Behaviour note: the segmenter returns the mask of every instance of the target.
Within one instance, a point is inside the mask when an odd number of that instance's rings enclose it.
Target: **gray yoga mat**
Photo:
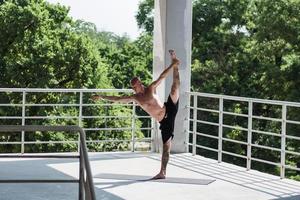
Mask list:
[[[93,177],[103,179],[123,180],[142,181],[150,181],[166,183],[173,183],[186,184],[203,185],[207,185],[215,181],[216,180],[210,179],[198,179],[188,178],[172,177],[168,177],[165,179],[159,179],[155,180],[151,179],[153,177],[147,176],[136,175],[120,174],[114,174],[106,173],[102,173],[95,176]]]

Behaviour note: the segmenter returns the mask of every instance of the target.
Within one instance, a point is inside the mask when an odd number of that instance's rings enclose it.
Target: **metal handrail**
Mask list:
[[[49,88],[0,88],[0,92],[25,92],[39,92],[37,93],[44,92],[80,92],[131,92],[134,90],[130,89],[65,89],[59,88],[55,89]]]
[[[82,127],[88,135],[88,131],[131,131],[132,135],[131,140],[125,142],[129,142],[132,144],[131,148],[134,152],[136,145],[135,131],[140,131],[147,132],[147,138],[150,144],[152,142],[151,133],[153,129],[153,125],[149,125],[144,128],[138,128],[136,125],[135,120],[146,119],[151,119],[150,115],[142,116],[137,116],[136,112],[138,105],[134,103],[130,103],[124,104],[125,103],[89,102],[83,102],[83,95],[90,95],[94,93],[108,93],[112,92],[123,93],[132,93],[133,89],[78,89],[48,88],[0,88],[0,93],[9,94],[14,93],[18,93],[21,98],[19,102],[1,102],[0,107],[8,107],[22,109],[22,113],[18,114],[6,115],[0,116],[0,125],[3,120],[22,120],[21,125],[26,125],[28,120],[52,120],[54,119],[71,120],[77,121],[76,125]],[[125,106],[132,109],[132,113],[127,116],[91,116],[85,112],[82,111],[88,107],[92,107],[95,106],[108,106],[112,107],[117,106]],[[68,94],[74,95],[72,94],[80,95],[76,102],[58,102],[54,103],[42,102],[32,103],[27,100],[27,96],[36,93],[52,93],[61,95]],[[29,114],[29,110],[33,107],[57,107],[61,108],[66,107],[73,107],[79,112],[75,114],[57,115],[42,116],[42,115],[33,116]],[[84,127],[84,120],[88,120],[91,119],[106,119],[110,120],[117,119],[132,119],[131,124],[127,127],[96,127]],[[25,133],[23,130],[22,133],[20,143],[12,142],[0,142],[0,144],[21,144],[21,153],[25,153],[25,145],[28,144],[25,140]],[[105,140],[98,140],[98,144],[107,141]],[[103,138],[108,140],[110,138]],[[4,124],[10,124],[9,122]],[[94,142],[94,140],[89,142]],[[60,142],[64,143],[65,141]]]
[[[291,120],[287,119],[287,107],[300,107],[300,103],[296,102],[292,102],[262,99],[242,97],[196,92],[187,92],[194,104],[193,106],[187,105],[187,109],[193,110],[193,117],[189,119],[193,130],[187,132],[193,134],[192,141],[187,144],[192,146],[192,152],[194,156],[196,153],[196,147],[219,153],[218,154],[218,161],[222,163],[222,154],[226,154],[238,157],[245,158],[247,161],[247,170],[251,169],[251,161],[266,163],[280,167],[280,174],[281,178],[285,178],[285,169],[291,169],[300,171],[300,168],[294,167],[286,164],[286,154],[300,155],[300,152],[292,151],[286,149],[286,139],[300,140],[300,137],[288,135],[286,132],[286,128],[287,124],[300,124],[300,121]],[[281,117],[276,118],[272,117],[260,116],[254,115],[253,110],[253,103],[267,104],[281,106],[282,110],[281,113]],[[252,143],[252,133],[258,133],[264,135],[268,135],[282,138],[281,139],[281,147],[276,148],[259,144]],[[254,158],[252,154],[252,147],[270,150],[280,152],[281,159],[279,163],[272,162],[262,159]],[[273,133],[269,131],[255,130],[252,126],[253,119],[258,120],[266,120],[281,123],[281,133]],[[224,111],[224,100],[244,102],[248,104],[248,113],[246,114]],[[231,142],[247,146],[247,156],[225,151],[223,148],[223,141]],[[241,141],[234,139],[224,138],[222,132],[224,128],[229,128],[235,130],[241,130],[246,132],[247,136],[247,141]],[[239,116],[238,117],[248,118],[248,126],[244,127],[225,124],[223,121],[223,115]],[[218,141],[218,147],[214,148],[202,145],[196,144],[196,137],[197,135],[214,139]],[[218,127],[218,136],[210,135],[206,133],[199,133],[197,130],[197,123]],[[218,108],[207,108],[198,106],[198,97],[215,99],[219,102]],[[217,113],[219,116],[218,122],[213,122],[205,120],[200,120],[197,118],[199,110],[211,113]]]
[[[0,132],[15,132],[22,131],[26,132],[31,131],[31,132],[36,131],[62,131],[79,132],[80,138],[79,164],[80,166],[79,172],[80,176],[78,181],[74,180],[3,180],[0,182],[11,183],[24,183],[28,182],[32,183],[51,182],[79,182],[79,200],[96,200],[95,189],[94,191],[94,186],[91,169],[88,156],[84,130],[78,126],[52,126],[30,125],[0,125]],[[43,158],[67,158],[67,156],[42,155]],[[0,157],[29,157],[23,154],[17,155],[1,155],[0,153]],[[39,157],[39,155],[30,155],[30,157]],[[68,157],[72,158],[73,156]]]
[[[187,92],[188,94],[193,95],[205,97],[212,98],[222,98],[226,100],[242,101],[247,102],[251,101],[255,103],[263,103],[276,105],[280,105],[285,104],[289,106],[298,107],[300,107],[300,103],[296,102],[284,101],[274,100],[262,99],[245,97],[235,96],[226,95],[216,94],[207,93],[195,92]]]

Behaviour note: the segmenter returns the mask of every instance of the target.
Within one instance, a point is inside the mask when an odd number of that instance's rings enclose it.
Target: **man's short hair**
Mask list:
[[[134,85],[139,81],[141,80],[137,77],[133,77],[135,78],[132,78],[130,82],[132,86],[133,85]]]

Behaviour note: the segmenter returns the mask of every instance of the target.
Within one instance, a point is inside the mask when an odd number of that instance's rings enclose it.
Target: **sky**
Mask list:
[[[59,3],[66,6],[70,7],[69,15],[75,19],[82,19],[82,20],[94,23],[99,31],[109,31],[121,36],[126,33],[130,38],[135,39],[137,38],[140,32],[138,29],[137,24],[135,17],[137,13],[138,9],[138,4],[141,0],[47,0],[48,2],[53,3]]]

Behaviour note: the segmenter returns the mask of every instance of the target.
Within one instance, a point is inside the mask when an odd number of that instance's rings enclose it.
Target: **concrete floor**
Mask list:
[[[168,176],[171,180],[159,181],[139,181],[151,177],[157,173],[160,167],[160,155],[152,153],[140,153],[118,152],[116,153],[89,153],[94,178],[95,188],[97,199],[114,200],[151,200],[155,199],[174,200],[280,200],[300,200],[300,182],[284,179],[282,180],[278,177],[258,172],[253,170],[247,171],[243,168],[233,165],[219,162],[199,156],[193,156],[190,154],[173,154],[168,165]],[[76,159],[0,159],[0,179],[71,179],[78,178],[78,163]],[[78,199],[78,185],[74,183],[24,183],[20,184],[10,183],[0,183],[0,200],[69,200]],[[194,179],[197,183],[191,184]]]

